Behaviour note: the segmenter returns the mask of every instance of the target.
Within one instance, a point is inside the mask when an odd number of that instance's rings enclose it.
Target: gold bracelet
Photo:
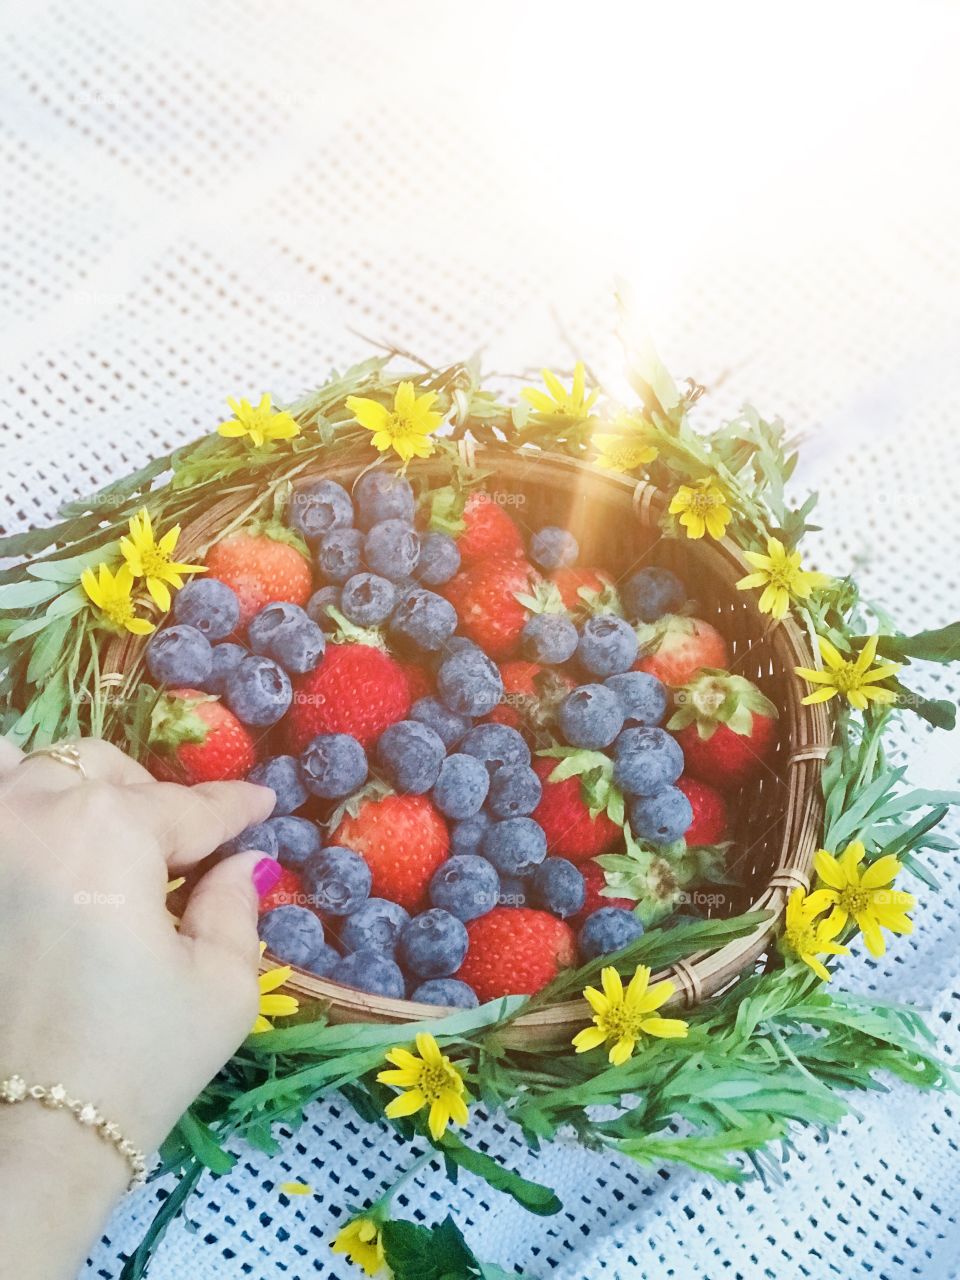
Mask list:
[[[101,1138],[113,1145],[130,1166],[131,1174],[128,1190],[132,1190],[146,1183],[147,1164],[145,1155],[123,1136],[118,1125],[106,1119],[93,1104],[69,1097],[64,1086],[58,1083],[47,1087],[39,1085],[28,1086],[23,1078],[15,1074],[0,1082],[0,1102],[14,1104],[32,1099],[51,1109],[69,1111],[81,1125],[95,1130]]]

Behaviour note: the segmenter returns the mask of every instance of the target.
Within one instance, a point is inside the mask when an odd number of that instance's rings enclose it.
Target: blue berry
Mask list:
[[[278,858],[283,866],[299,871],[308,858],[321,850],[322,841],[320,831],[316,824],[308,819],[289,815],[280,815],[270,820],[273,825],[278,845]]]
[[[428,980],[420,985],[412,992],[410,999],[415,1002],[445,1007],[466,1008],[476,1008],[480,1004],[477,995],[469,985],[457,979],[451,978],[437,978]]]
[[[359,626],[376,626],[386,621],[394,609],[397,599],[397,590],[394,584],[387,579],[367,572],[353,574],[345,583],[340,594],[339,609],[348,620]]]
[[[633,627],[622,618],[612,615],[594,615],[586,620],[583,624],[577,650],[578,658],[583,667],[593,675],[603,678],[628,671],[636,660],[638,649],[638,637]]]
[[[390,725],[381,735],[377,744],[378,762],[396,789],[409,794],[422,794],[430,790],[436,782],[446,752],[442,739],[431,729],[417,721],[405,720]]]
[[[681,747],[669,733],[659,727],[634,727],[623,730],[614,744],[614,781],[625,794],[639,796],[652,796],[677,780],[683,771],[684,759]]]
[[[173,612],[176,622],[191,626],[202,632],[211,643],[225,639],[238,628],[240,619],[240,607],[238,599],[231,587],[215,578],[199,577],[188,582],[174,595]]]
[[[527,906],[529,893],[526,881],[518,877],[500,875],[500,892],[497,905],[509,907],[515,907],[519,908]]]
[[[449,656],[461,652],[472,651],[483,654],[483,650],[472,640],[465,636],[455,635],[450,638],[445,646],[445,654]]]
[[[449,819],[467,819],[480,812],[490,787],[490,778],[483,764],[473,756],[455,752],[442,761],[438,777],[432,791],[432,799],[437,808]]]
[[[247,630],[248,640],[254,652],[271,657],[291,674],[304,674],[314,669],[323,656],[326,640],[321,627],[299,606],[286,602],[268,604],[251,619]]]
[[[377,468],[366,472],[357,481],[352,492],[357,511],[357,523],[361,529],[368,530],[374,525],[388,519],[398,519],[408,523],[413,523],[415,511],[415,497],[412,487],[406,478],[383,468]]]
[[[401,932],[398,950],[400,961],[406,969],[421,978],[441,977],[450,975],[458,969],[465,958],[469,942],[467,931],[462,921],[448,911],[438,908],[432,908],[411,919]]]
[[[332,584],[319,588],[309,599],[305,608],[307,615],[326,631],[333,631],[337,629],[337,624],[327,611],[329,605],[339,610],[341,605],[341,587]]]
[[[583,907],[585,899],[585,884],[582,872],[570,861],[557,857],[548,857],[531,873],[529,881],[531,895],[535,905],[563,919],[576,915]]]
[[[210,676],[213,658],[210,642],[202,632],[192,626],[175,625],[156,632],[147,644],[146,653],[146,663],[152,677],[159,684],[197,688],[202,686]]]
[[[420,556],[416,570],[416,577],[427,586],[435,586],[443,584],[453,578],[460,568],[461,558],[456,542],[449,535],[439,532],[429,532],[422,539]]]
[[[345,951],[350,952],[367,950],[393,957],[403,928],[410,919],[408,912],[396,902],[372,896],[343,921],[340,932],[340,941]]]
[[[406,593],[394,612],[390,622],[390,632],[393,637],[428,652],[436,652],[442,649],[457,628],[458,616],[452,604],[437,594],[423,588],[414,588]]]
[[[276,793],[276,802],[273,812],[274,816],[290,814],[306,803],[308,796],[298,760],[291,755],[281,755],[267,759],[253,768],[248,775],[247,780],[253,783],[271,788]]]
[[[473,644],[466,647],[461,647],[444,659],[440,666],[437,677],[437,687],[440,698],[449,709],[459,714],[477,717],[488,714],[499,702],[503,694],[503,683],[499,670],[493,661]]]
[[[643,925],[631,911],[616,907],[604,907],[590,913],[580,930],[578,941],[581,957],[586,960],[613,953],[629,945],[643,934]]]
[[[424,724],[438,734],[448,752],[464,737],[471,725],[470,719],[451,711],[437,698],[429,696],[420,699],[412,705],[410,718]]]
[[[542,794],[542,784],[537,774],[528,765],[497,769],[491,780],[487,808],[494,817],[503,819],[531,814],[539,804]]]
[[[349,734],[321,734],[313,738],[299,758],[306,787],[312,793],[323,799],[338,799],[348,795],[359,788],[366,781],[368,774],[368,765],[365,753],[360,743]]]
[[[360,530],[352,528],[336,528],[323,536],[317,548],[315,556],[316,565],[325,578],[334,583],[342,584],[361,569],[364,537]]]
[[[554,526],[546,526],[533,535],[530,545],[530,557],[541,568],[548,571],[568,567],[575,563],[579,554],[579,547],[576,538],[567,530]]]
[[[622,586],[621,597],[628,616],[644,623],[654,623],[665,614],[677,612],[686,601],[686,591],[680,579],[668,569],[656,567],[643,568],[630,576]]]
[[[248,654],[241,661],[233,673],[226,679],[225,700],[230,710],[246,725],[266,727],[279,721],[292,703],[292,686],[286,673],[273,659],[257,654]]]
[[[557,613],[534,614],[523,627],[522,642],[524,654],[533,662],[556,665],[566,662],[576,652],[579,640],[575,626],[566,615]]]
[[[303,967],[312,974],[322,978],[331,977],[336,967],[342,958],[334,947],[325,942]]]
[[[482,811],[472,818],[452,823],[450,827],[450,855],[471,855],[480,853],[484,836],[492,824],[490,816],[486,812]]]
[[[227,681],[248,652],[243,646],[229,641],[213,645],[211,667],[210,672],[202,687],[207,692],[222,696],[225,691]]]
[[[475,757],[484,764],[491,778],[502,768],[517,768],[529,765],[531,757],[529,747],[520,733],[509,726],[491,722],[474,726],[465,736],[460,747],[461,751]]]
[[[321,478],[295,487],[291,496],[288,513],[288,523],[303,535],[308,542],[316,542],[333,529],[349,527],[353,524],[353,506],[349,495],[342,486],[331,480]]]
[[[418,562],[420,547],[420,537],[411,525],[400,519],[387,519],[373,526],[366,535],[364,547],[365,558],[370,571],[398,583],[411,575]]]
[[[325,942],[323,925],[315,913],[307,908],[295,905],[281,905],[263,914],[258,921],[258,934],[271,954],[283,963],[306,967],[320,951]]]
[[[598,750],[610,745],[621,730],[623,722],[623,713],[619,699],[613,691],[600,684],[586,684],[574,689],[561,703],[558,718],[559,727],[568,744],[575,747]]]
[[[531,818],[523,816],[493,822],[482,838],[482,853],[502,876],[524,877],[543,861],[546,855],[547,841],[542,828]]]
[[[603,683],[616,694],[624,712],[625,722],[646,726],[655,726],[661,723],[668,707],[669,695],[665,685],[653,675],[639,671],[630,671],[608,677]]]
[[[273,818],[253,825],[245,829],[236,837],[220,846],[217,853],[222,857],[229,856],[235,853],[251,851],[258,851],[271,858],[277,858],[279,849],[278,836]]]
[[[371,870],[361,855],[350,849],[336,846],[331,846],[312,855],[303,865],[301,872],[304,888],[314,906],[324,913],[336,916],[347,916],[356,911],[368,899],[372,881]]]
[[[399,999],[404,999],[406,987],[403,975],[399,967],[394,961],[375,952],[366,950],[358,950],[342,958],[333,969],[329,976],[336,983],[368,993]]]
[[[687,796],[675,786],[666,786],[654,795],[633,797],[628,804],[631,829],[636,837],[657,845],[670,844],[682,838],[693,821],[693,810]]]
[[[457,855],[451,857],[437,869],[430,882],[430,900],[432,905],[443,909],[465,922],[479,917],[490,911],[497,903],[500,891],[500,881],[496,870],[491,863],[482,857],[474,855]]]

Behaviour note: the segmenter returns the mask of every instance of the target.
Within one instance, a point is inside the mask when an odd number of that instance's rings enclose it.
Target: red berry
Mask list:
[[[548,758],[534,759],[533,766],[541,780],[543,789],[541,800],[531,816],[544,829],[549,854],[563,857],[579,864],[611,849],[616,842],[622,839],[622,830],[603,811],[593,818],[582,798],[580,779],[575,777],[556,782],[546,781],[558,762]]]
[[[616,594],[611,577],[603,571],[591,568],[570,567],[554,571],[550,576],[550,580],[557,586],[562,602],[568,611],[575,614],[591,613],[591,606],[608,593]],[[586,598],[580,594],[582,589],[586,594]]]
[[[702,620],[681,615],[666,615],[657,622],[637,629],[641,642],[641,654],[633,668],[653,675],[666,684],[674,687],[686,684],[702,668],[724,668],[728,665],[729,651],[725,639],[712,625]]]
[[[574,682],[565,672],[523,660],[508,660],[499,665],[504,687],[503,701],[485,718],[518,729],[525,728],[537,736],[555,721],[557,708],[564,695],[574,687]]]
[[[547,912],[523,907],[495,907],[491,912],[467,924],[469,947],[466,958],[455,976],[473,987],[482,1002],[510,994],[533,995],[556,977],[561,968],[573,966],[576,956],[575,935],[569,925]]]
[[[777,739],[777,725],[773,718],[754,713],[751,733],[745,735],[737,734],[725,724],[717,724],[708,740],[701,738],[696,724],[691,724],[674,734],[684,752],[686,771],[697,779],[723,790],[736,789],[759,774]]]
[[[703,782],[683,775],[676,782],[675,786],[686,795],[692,807],[694,818],[684,837],[688,846],[698,846],[718,844],[728,837],[728,818],[726,801],[719,791]]]
[[[435,687],[430,675],[422,665],[410,662],[405,662],[400,664],[407,678],[411,705],[422,698],[435,694]]]
[[[402,666],[385,651],[371,644],[329,644],[321,662],[314,670],[293,680],[293,702],[284,722],[287,748],[296,755],[317,735],[323,733],[350,733],[367,749],[388,726],[407,717],[411,703],[410,683]]]
[[[459,614],[461,632],[476,643],[490,656],[496,659],[510,657],[517,645],[530,612],[516,598],[518,593],[530,593],[539,575],[525,559],[500,557],[473,564],[456,575],[445,587],[443,592]]]
[[[277,907],[285,905],[305,905],[305,893],[300,875],[292,869],[282,868],[279,878],[274,887],[261,898],[258,905],[258,911],[261,915]]]
[[[604,871],[595,860],[589,860],[579,865],[584,878],[585,896],[583,908],[570,922],[577,929],[591,913],[603,907],[619,907],[630,911],[637,905],[633,900],[602,895],[601,891],[607,884]]]
[[[303,606],[311,594],[312,580],[310,561],[295,545],[274,538],[265,533],[240,531],[214,544],[207,555],[206,562],[209,576],[224,582],[234,590],[240,602],[240,627],[244,629],[254,615],[269,603],[284,601]]]
[[[330,838],[329,844],[353,849],[364,857],[372,873],[371,895],[392,900],[413,913],[424,907],[430,879],[449,852],[449,835],[445,821],[427,797],[416,795],[388,795],[382,798],[363,801],[355,816],[346,815]]]
[[[189,784],[204,782],[244,779],[257,762],[254,740],[248,729],[214,696],[195,690],[182,688],[168,691],[161,696],[154,708],[151,721],[149,767],[158,779]]]
[[[501,505],[484,492],[475,492],[467,499],[462,516],[466,527],[457,539],[462,565],[468,566],[493,557],[523,557],[524,551],[520,530]]]

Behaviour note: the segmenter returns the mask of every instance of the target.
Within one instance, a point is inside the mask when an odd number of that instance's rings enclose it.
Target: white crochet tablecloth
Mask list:
[[[865,587],[911,627],[942,624],[958,613],[960,439],[960,195],[955,158],[960,116],[955,67],[960,11],[950,3],[646,4],[424,0],[164,0],[9,0],[0,12],[0,73],[4,304],[0,317],[3,526],[7,531],[52,517],[60,499],[87,491],[218,422],[226,394],[291,396],[367,350],[362,335],[392,341],[437,362],[483,350],[487,368],[570,367],[574,347],[615,381],[612,288],[621,276],[670,366],[712,388],[700,412],[705,423],[749,397],[809,435],[801,483],[822,491],[817,561],[826,569],[858,563]],[[450,1208],[482,1258],[521,1266],[529,1277],[712,1280],[940,1279],[957,1275],[960,1121],[952,1101],[895,1088],[859,1100],[860,1115],[833,1136],[801,1135],[778,1185],[721,1186],[679,1170],[649,1170],[561,1145],[534,1159],[496,1122],[475,1125],[472,1136],[558,1189],[566,1207],[555,1219],[533,1219],[467,1175],[452,1189],[436,1172],[415,1182],[398,1203],[408,1216],[435,1222]],[[398,1153],[392,1134],[360,1125],[344,1104],[318,1105],[275,1161],[245,1150],[232,1176],[204,1185],[191,1210],[194,1232],[175,1227],[153,1266],[153,1279],[348,1277],[326,1247],[344,1206],[376,1195]],[[915,936],[895,942],[882,962],[845,964],[843,984],[926,1006],[948,1058],[960,1049],[955,864],[942,859],[943,896],[920,887]],[[108,1280],[149,1221],[156,1191],[149,1188],[120,1206],[83,1274]],[[960,772],[956,739],[907,722],[898,741],[921,783],[953,786]],[[295,1177],[313,1185],[315,1197],[282,1202],[276,1186]],[[957,695],[956,678],[932,670],[923,687]]]

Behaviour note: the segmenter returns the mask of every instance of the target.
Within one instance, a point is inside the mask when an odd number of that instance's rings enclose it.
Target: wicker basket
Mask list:
[[[731,644],[733,670],[758,684],[780,709],[780,740],[764,774],[734,800],[735,824],[729,864],[741,886],[727,896],[727,911],[767,910],[772,916],[753,933],[712,952],[697,954],[653,976],[654,981],[671,978],[678,987],[672,1003],[687,1008],[710,996],[753,967],[776,930],[790,890],[798,885],[807,888],[822,817],[820,774],[830,737],[827,713],[822,705],[802,706],[803,687],[792,669],[814,664],[804,633],[789,618],[779,623],[758,613],[755,593],[738,593],[734,583],[751,570],[732,543],[665,539],[658,526],[666,500],[653,486],[556,455],[520,451],[474,450],[464,442],[465,457],[491,474],[486,487],[529,529],[552,523],[570,528],[580,542],[582,563],[602,565],[618,579],[642,563],[674,568],[689,586],[700,616],[714,623]],[[287,989],[300,997],[322,1002],[333,1021],[408,1022],[438,1016],[436,1007],[364,994],[295,969]],[[566,1040],[585,1019],[580,1000],[539,1010],[516,1020],[504,1036],[511,1044],[529,1046]],[[233,492],[184,529],[178,549],[186,560],[201,555],[256,499],[253,487]],[[126,636],[114,642],[104,656],[104,672],[121,672],[128,687],[140,678],[144,641]],[[370,458],[323,468],[323,474],[350,486]],[[446,471],[442,458],[416,464],[416,476],[440,480]]]

